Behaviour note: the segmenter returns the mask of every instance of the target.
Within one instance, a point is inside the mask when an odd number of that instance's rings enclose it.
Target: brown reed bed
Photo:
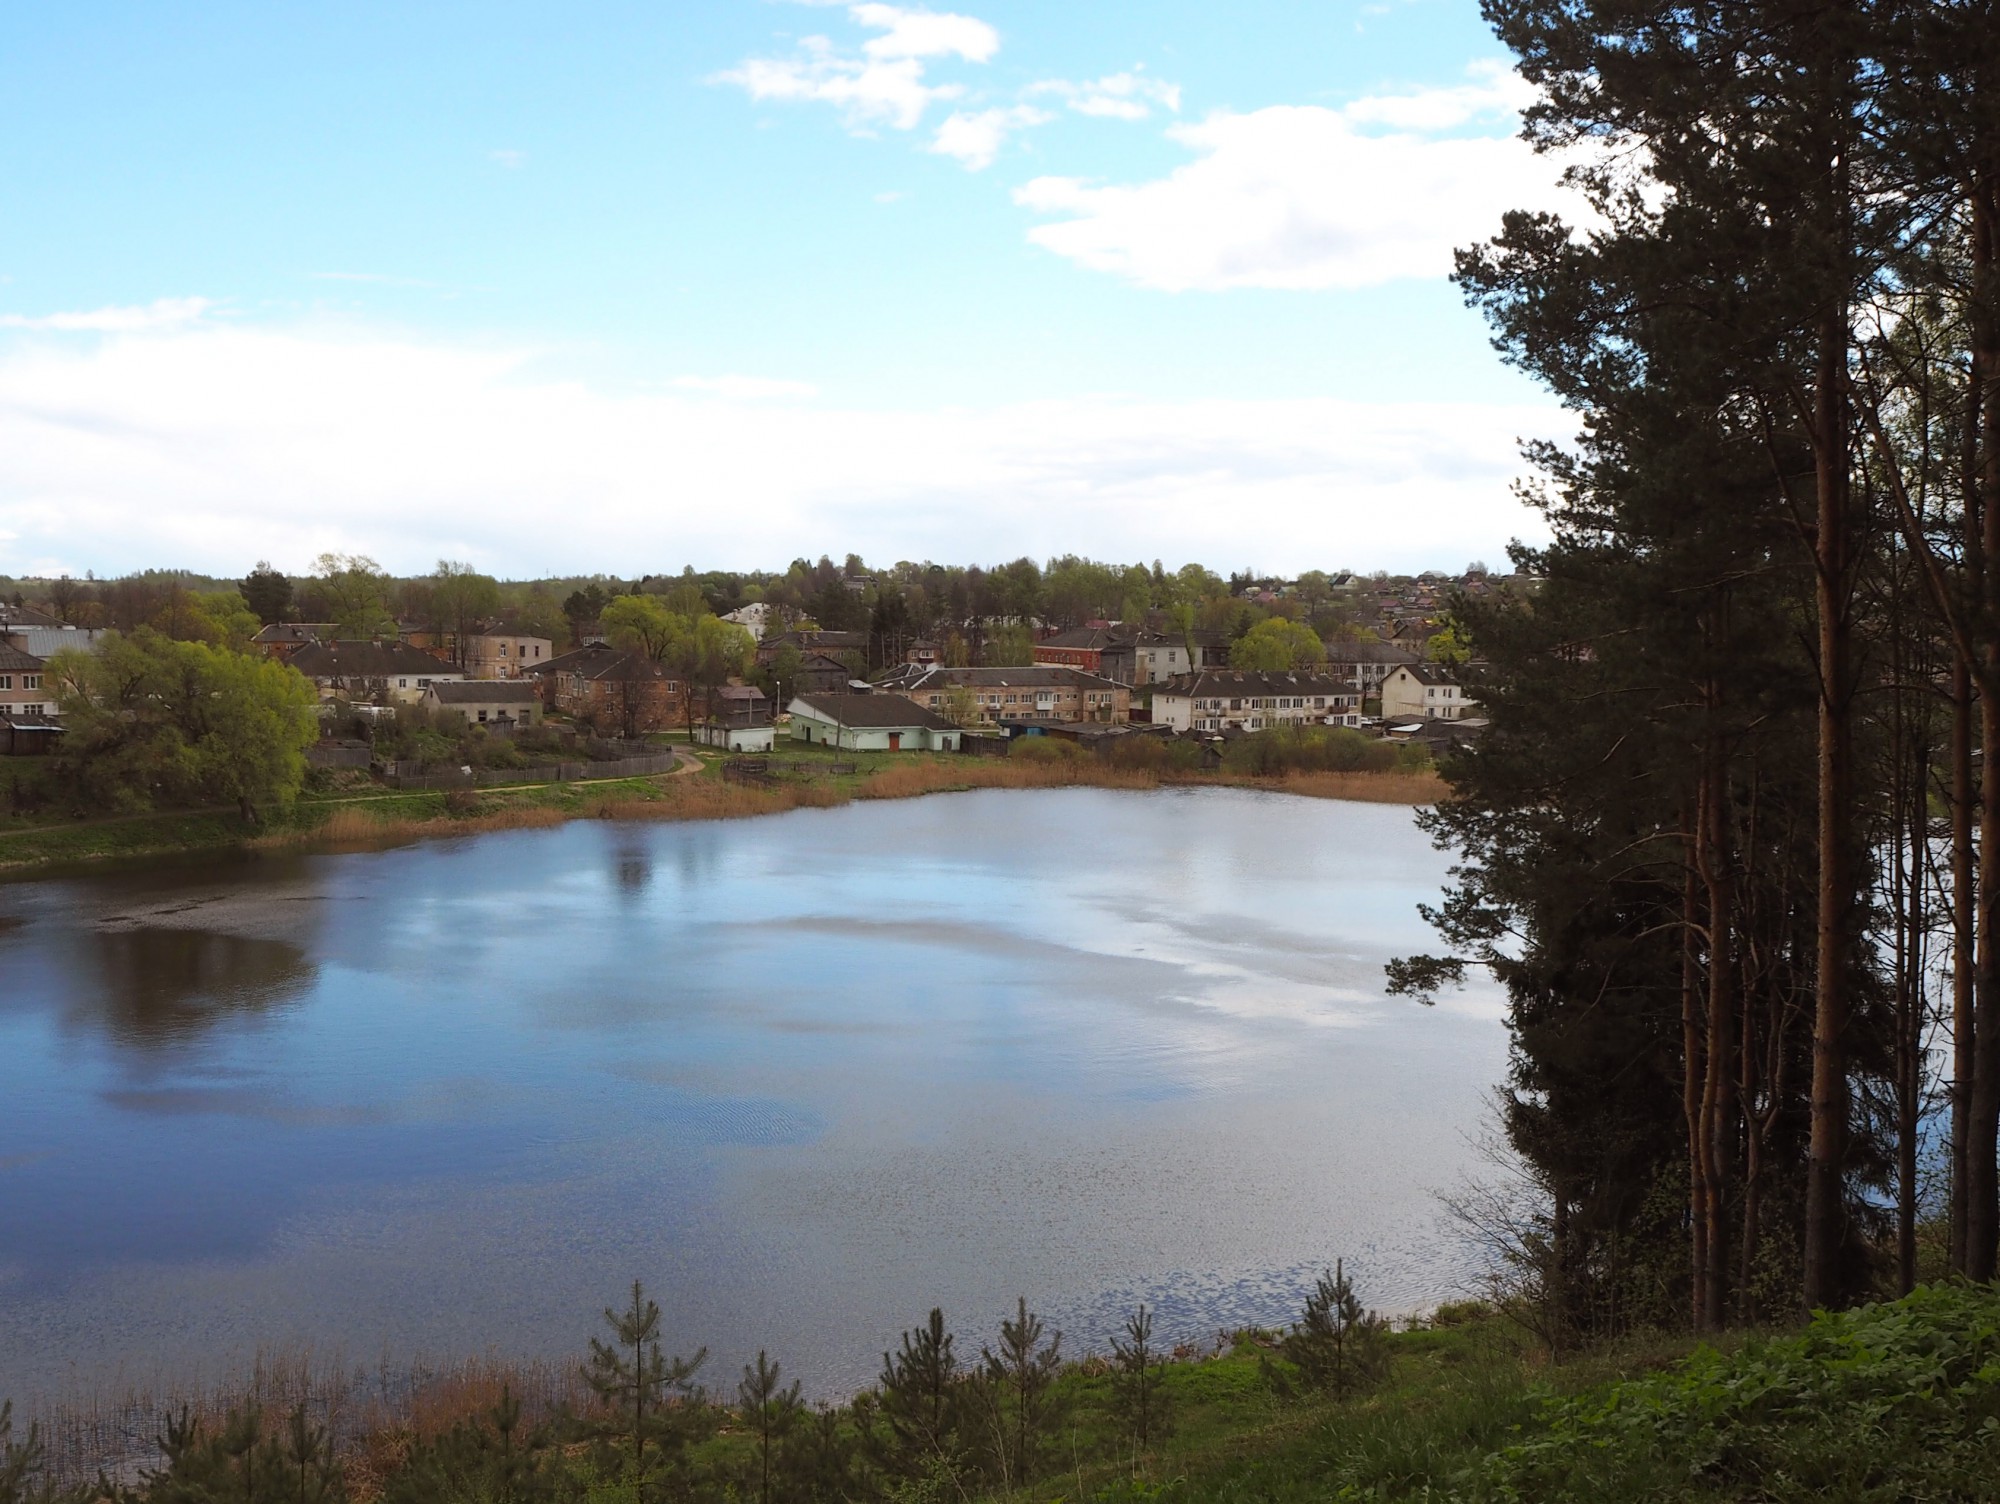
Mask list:
[[[832,808],[856,799],[894,799],[979,789],[1032,789],[1084,787],[1139,791],[1168,787],[1226,786],[1263,789],[1307,797],[1412,805],[1434,803],[1447,789],[1435,772],[1296,772],[1270,779],[1223,773],[1199,774],[1124,766],[1085,755],[1026,759],[909,759],[851,779],[786,778],[764,783],[727,782],[704,778],[666,777],[635,787],[585,791],[560,803],[541,802],[545,791],[533,788],[449,795],[446,808],[413,813],[360,800],[338,806],[317,823],[270,830],[247,842],[255,849],[355,849],[424,838],[550,827],[574,818],[675,821],[755,818],[803,808]]]
[[[92,1484],[100,1475],[129,1484],[162,1460],[158,1440],[169,1416],[190,1415],[212,1432],[231,1414],[256,1405],[267,1433],[277,1435],[293,1409],[302,1406],[331,1439],[346,1472],[351,1500],[374,1499],[415,1447],[492,1411],[504,1392],[513,1394],[530,1425],[563,1412],[588,1413],[597,1404],[575,1361],[504,1359],[495,1355],[393,1365],[386,1357],[371,1366],[349,1362],[342,1353],[302,1346],[260,1349],[247,1370],[223,1381],[166,1386],[134,1381],[107,1381],[42,1402],[30,1417],[39,1432],[48,1482],[61,1486]]]

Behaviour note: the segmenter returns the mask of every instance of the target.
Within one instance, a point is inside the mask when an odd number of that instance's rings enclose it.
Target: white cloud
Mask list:
[[[1048,122],[1051,116],[1033,106],[1018,105],[973,112],[955,111],[938,127],[928,151],[954,158],[969,170],[978,171],[990,166],[1012,133]]]
[[[1156,103],[1175,113],[1180,110],[1181,90],[1177,84],[1147,77],[1136,71],[1110,75],[1091,81],[1046,80],[1030,86],[1029,94],[1052,94],[1063,98],[1071,110],[1090,116],[1136,121],[1149,118]]]
[[[492,150],[488,154],[489,159],[508,169],[517,169],[525,164],[528,154],[524,150],[506,148]]]
[[[183,326],[200,320],[217,305],[211,300],[199,297],[159,299],[149,304],[137,306],[110,306],[88,311],[64,312],[38,316],[11,314],[0,315],[0,328],[66,332],[131,333]]]
[[[976,63],[988,61],[999,48],[999,35],[989,24],[969,16],[873,3],[849,5],[848,14],[858,25],[878,33],[863,43],[858,53],[841,50],[829,37],[815,35],[801,39],[799,53],[789,58],[753,58],[714,79],[744,88],[755,101],[822,102],[839,108],[851,130],[885,124],[899,130],[914,130],[931,104],[960,97],[964,87],[954,83],[932,84],[926,81],[928,60],[953,57]]]
[[[852,549],[874,558],[992,559],[1067,551],[1265,567],[1450,565],[1498,554],[1509,535],[1541,536],[1538,520],[1510,497],[1517,436],[1562,436],[1564,415],[1547,407],[1282,401],[1076,399],[939,411],[724,402],[677,394],[613,395],[533,375],[530,353],[468,350],[344,328],[196,326],[79,345],[24,340],[0,348],[0,528],[18,535],[0,547],[0,574],[46,558],[104,573],[166,563],[235,573],[260,556],[296,570],[324,549],[362,550],[406,571],[458,556],[514,576],[596,568],[631,573],[692,562],[735,568]]]
[[[1030,231],[1032,242],[1080,264],[1162,290],[1361,287],[1409,277],[1440,277],[1450,270],[1452,249],[1494,233],[1506,209],[1578,206],[1556,186],[1561,164],[1539,157],[1512,134],[1439,135],[1477,121],[1510,122],[1526,91],[1515,76],[1482,69],[1467,86],[1369,97],[1340,108],[1277,106],[1246,113],[1216,112],[1203,121],[1170,127],[1167,133],[1197,156],[1164,178],[1132,185],[1104,185],[1073,177],[1038,177],[1015,192],[1017,203],[1058,220]]]
[[[687,375],[675,378],[673,385],[680,389],[706,392],[731,399],[751,399],[817,396],[819,389],[814,384],[790,380],[732,375],[709,377]]]

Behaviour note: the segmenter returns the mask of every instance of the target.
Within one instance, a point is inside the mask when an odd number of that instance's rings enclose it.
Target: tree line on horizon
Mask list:
[[[1391,984],[1421,996],[1482,963],[1506,986],[1513,1051],[1501,1126],[1527,1177],[1528,1199],[1468,1209],[1541,1302],[1552,1330],[1576,1340],[1646,1324],[1745,1325],[1911,1286],[1930,1269],[1990,1281],[2000,1250],[2000,798],[1985,772],[2000,758],[2000,13],[1976,0],[1752,0],[1725,6],[1599,0],[1486,0],[1482,9],[1539,93],[1524,126],[1535,146],[1565,159],[1588,214],[1510,213],[1494,240],[1459,253],[1456,279],[1507,360],[1546,384],[1581,420],[1574,446],[1534,445],[1527,495],[1548,519],[1554,542],[1513,556],[1543,581],[1534,598],[1461,603],[1490,731],[1444,765],[1453,793],[1424,822],[1461,861],[1433,920],[1450,953],[1397,962]]]

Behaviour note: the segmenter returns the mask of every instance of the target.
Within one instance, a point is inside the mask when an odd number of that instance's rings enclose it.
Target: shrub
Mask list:
[[[1009,757],[1023,761],[1048,763],[1073,762],[1083,755],[1083,749],[1076,743],[1064,739],[1045,736],[1016,739],[1009,747]]]

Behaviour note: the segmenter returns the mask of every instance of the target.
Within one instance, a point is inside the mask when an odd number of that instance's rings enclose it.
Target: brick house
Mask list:
[[[587,723],[600,734],[618,733],[628,738],[685,724],[688,712],[687,686],[646,655],[596,644],[555,659],[537,673],[545,685],[545,701],[576,721]]]
[[[414,646],[398,641],[373,639],[322,641],[307,644],[290,653],[289,665],[315,683],[323,699],[339,698],[380,703],[416,703],[434,683],[460,681],[466,676],[457,668]]]

